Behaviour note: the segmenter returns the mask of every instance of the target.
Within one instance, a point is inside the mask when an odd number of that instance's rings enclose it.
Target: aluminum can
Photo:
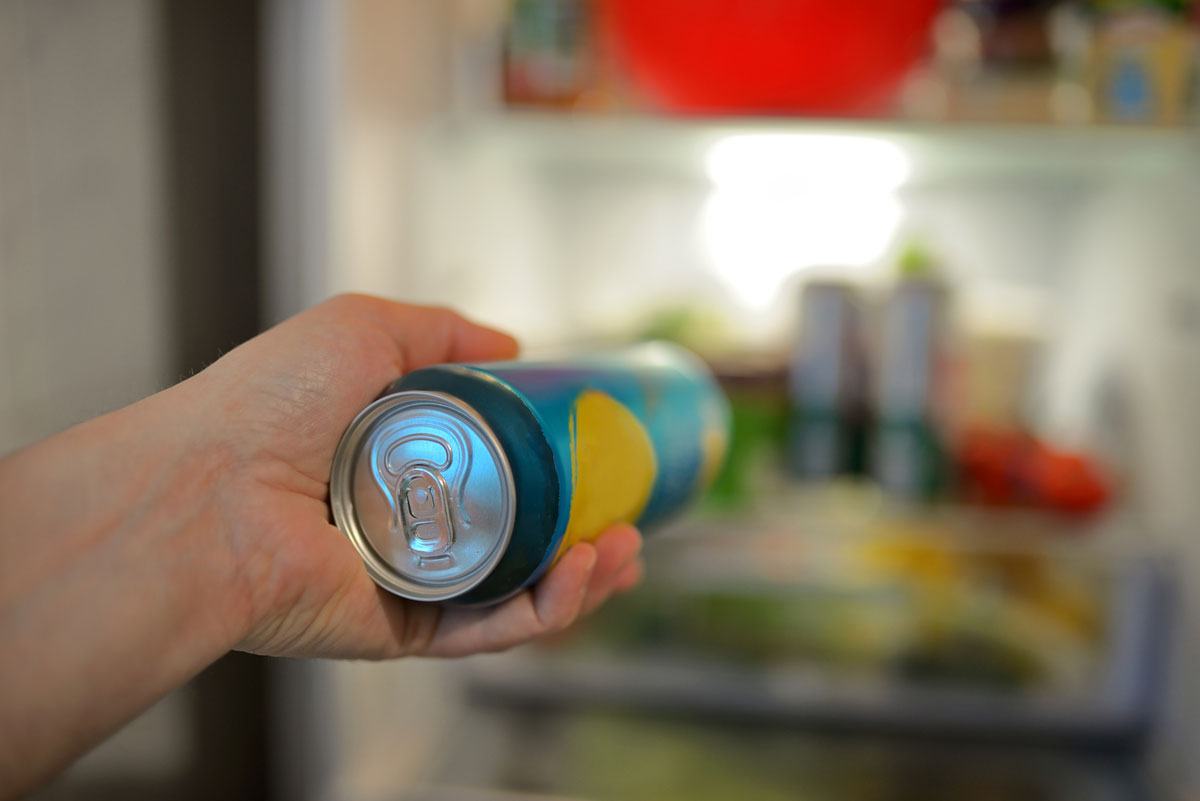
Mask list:
[[[940,430],[945,411],[944,380],[949,303],[948,291],[941,283],[927,279],[914,278],[902,281],[895,287],[885,309],[879,362],[880,371],[876,404],[876,423],[873,441],[873,474],[883,490],[894,497],[920,501],[934,496],[944,485],[948,468]]]
[[[805,286],[801,298],[799,340],[793,351],[788,378],[789,417],[786,450],[787,462],[792,472],[800,478],[826,480],[842,475],[862,472],[866,437],[866,359],[860,341],[861,321],[854,288],[846,283],[812,282]]]
[[[648,530],[688,505],[712,483],[728,448],[728,404],[704,363],[687,351],[661,342],[650,344],[558,362],[522,361],[432,366],[406,375],[356,417],[343,436],[333,461],[330,490],[334,521],[358,549],[371,576],[385,589],[409,599],[476,604],[497,603],[536,582],[573,543],[592,539],[615,523],[628,522]]]

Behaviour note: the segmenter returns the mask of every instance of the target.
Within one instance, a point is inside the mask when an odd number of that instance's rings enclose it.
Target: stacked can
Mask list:
[[[947,465],[938,425],[944,411],[942,406],[944,346],[947,336],[948,293],[943,285],[930,279],[912,278],[899,282],[884,310],[883,331],[877,399],[877,421],[873,445],[873,472],[881,487],[891,495],[916,500],[926,499],[936,494],[946,480]]]
[[[794,350],[788,373],[788,394],[789,414],[786,455],[791,471],[800,478],[824,480],[864,471],[866,441],[866,359],[860,342],[861,322],[855,290],[849,283],[813,282],[806,285],[801,296],[799,340]]]
[[[330,490],[335,523],[355,544],[375,582],[395,594],[418,600],[479,604],[499,602],[537,581],[567,548],[623,521],[650,528],[684,507],[710,484],[723,460],[728,440],[728,405],[706,367],[689,352],[659,342],[622,351],[563,362],[513,362],[433,366],[406,375],[356,417],[343,437],[334,458]]]

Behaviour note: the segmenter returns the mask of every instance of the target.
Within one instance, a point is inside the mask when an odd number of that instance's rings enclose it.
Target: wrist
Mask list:
[[[147,473],[142,479],[141,496],[132,499],[135,507],[152,510],[140,524],[134,524],[158,562],[152,567],[171,583],[172,619],[178,623],[180,635],[214,658],[233,648],[250,626],[243,575],[234,538],[236,519],[235,493],[241,468],[235,444],[223,435],[214,409],[201,400],[199,376],[148,399],[135,436],[141,440]]]
[[[0,671],[0,772],[34,783],[226,652],[239,637],[241,622],[228,616],[237,606],[228,599],[235,574],[231,553],[224,546],[222,511],[223,457],[199,426],[178,418],[179,394],[173,389],[133,406],[80,425],[0,461],[0,639],[7,649]]]

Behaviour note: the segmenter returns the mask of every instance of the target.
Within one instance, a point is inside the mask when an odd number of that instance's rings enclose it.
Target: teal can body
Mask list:
[[[418,465],[417,485],[400,478],[383,488],[402,511],[412,508],[412,486],[425,499],[425,484],[440,497],[436,508],[450,510],[436,528],[440,541],[475,543],[507,538],[502,551],[470,587],[449,597],[460,603],[494,603],[536,582],[574,542],[591,539],[615,523],[628,522],[650,530],[699,496],[716,475],[726,452],[729,414],[726,400],[703,362],[685,350],[660,342],[569,360],[440,365],[417,370],[398,380],[377,404],[386,404],[388,399],[427,398],[464,407],[485,437],[457,437],[454,442],[477,442],[470,451],[451,445]],[[470,491],[456,495],[455,484],[423,477],[454,461],[451,450],[463,452],[473,474],[491,476],[491,453],[500,452],[506,469],[498,483],[510,485],[512,502],[507,518],[482,525],[490,504],[472,502]],[[407,579],[420,579],[419,563],[401,548],[393,550],[394,561],[412,568]],[[384,437],[387,442],[409,442],[411,422]],[[403,514],[392,515],[394,535],[404,526]],[[418,445],[410,445],[408,461],[421,460]],[[469,488],[458,471],[454,480]],[[389,475],[399,476],[405,471],[398,466]],[[453,528],[454,536],[440,534]]]

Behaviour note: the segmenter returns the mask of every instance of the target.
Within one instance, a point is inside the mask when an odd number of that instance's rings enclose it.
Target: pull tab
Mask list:
[[[418,565],[432,559],[442,562],[453,558],[449,551],[455,540],[454,527],[450,510],[450,492],[441,473],[424,465],[410,465],[400,476],[396,486],[401,526],[409,548],[418,559]]]

